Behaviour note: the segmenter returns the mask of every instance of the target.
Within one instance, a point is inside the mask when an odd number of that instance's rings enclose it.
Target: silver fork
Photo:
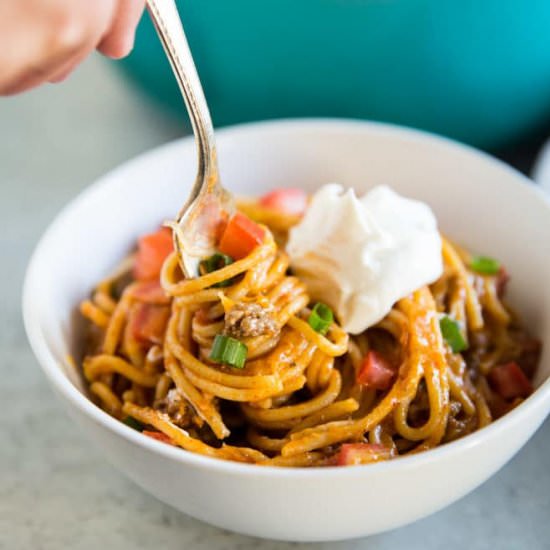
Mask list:
[[[188,199],[180,211],[173,226],[175,247],[178,253],[182,269],[186,277],[190,278],[198,276],[198,266],[200,261],[214,252],[216,243],[219,238],[221,229],[234,210],[234,203],[232,195],[222,187],[219,177],[213,125],[206,101],[176,5],[174,0],[147,0],[148,10],[176,78],[190,117],[198,152],[198,170],[194,185]]]

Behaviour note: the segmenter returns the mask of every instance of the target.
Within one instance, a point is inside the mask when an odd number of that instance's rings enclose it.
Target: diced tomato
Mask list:
[[[348,443],[342,445],[332,461],[332,463],[339,466],[343,466],[365,464],[385,460],[391,458],[391,452],[388,448],[378,444],[362,443]]]
[[[389,388],[395,376],[396,372],[390,363],[378,352],[370,350],[367,354],[363,361],[357,376],[357,382],[372,389],[385,390]]]
[[[533,389],[531,383],[518,364],[513,362],[493,367],[489,373],[488,378],[491,386],[495,392],[505,399],[513,399],[519,397],[526,397],[532,393]]]
[[[136,280],[152,280],[158,278],[160,274],[163,262],[173,250],[172,232],[169,228],[163,227],[154,233],[148,234],[141,237],[138,242],[138,248],[133,273]]]
[[[143,343],[162,344],[166,328],[170,314],[170,308],[167,306],[162,306],[144,303],[135,303],[131,309],[129,317],[129,327],[134,338]]]
[[[149,281],[140,281],[133,284],[129,291],[130,296],[138,301],[150,304],[165,305],[170,303],[170,297],[165,292],[158,280],[153,280]]]
[[[150,431],[144,430],[142,433],[147,436],[158,441],[172,445],[176,445],[175,444],[172,438],[162,432],[154,431]]]
[[[229,221],[225,229],[220,242],[219,247],[220,252],[229,256],[236,260],[244,258],[249,254],[263,241],[265,232],[263,228],[238,211]]]
[[[498,297],[501,298],[505,295],[508,283],[510,279],[510,276],[505,267],[501,266],[497,274],[496,285],[496,289]]]
[[[287,188],[283,189],[277,189],[261,197],[259,200],[260,205],[266,208],[276,210],[287,214],[302,215],[305,211],[307,207],[307,194],[302,189],[296,188]]]

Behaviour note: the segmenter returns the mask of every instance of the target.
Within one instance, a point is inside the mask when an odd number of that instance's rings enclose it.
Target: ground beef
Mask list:
[[[225,315],[225,325],[224,334],[238,339],[276,333],[278,329],[274,316],[274,312],[272,307],[264,307],[255,303],[243,303],[241,302],[234,305]]]
[[[176,388],[172,388],[168,393],[165,398],[160,400],[155,404],[155,408],[160,411],[167,414],[169,416],[173,423],[183,428],[188,426],[192,419],[192,411],[184,399]]]

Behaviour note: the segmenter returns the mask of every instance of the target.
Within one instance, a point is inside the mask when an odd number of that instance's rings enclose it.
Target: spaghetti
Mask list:
[[[300,467],[373,462],[426,450],[478,430],[519,403],[531,391],[528,378],[533,374],[540,346],[524,332],[515,314],[503,303],[505,271],[482,275],[471,268],[472,256],[443,238],[444,273],[438,281],[400,300],[383,320],[359,335],[349,336],[333,321],[321,332],[310,323],[312,307],[305,285],[289,272],[289,260],[283,249],[288,229],[300,219],[249,201],[240,205],[240,210],[261,224],[260,241],[240,259],[224,260],[220,267],[188,280],[184,279],[167,230],[160,230],[154,239],[164,240],[161,272],[146,269],[134,253],[113,276],[101,282],[79,310],[90,322],[83,369],[92,397],[106,412],[123,421],[129,418],[149,435],[185,450],[224,459],[257,464]],[[243,369],[213,359],[216,338],[236,352],[247,350]],[[449,335],[443,329],[442,318],[451,320]]]

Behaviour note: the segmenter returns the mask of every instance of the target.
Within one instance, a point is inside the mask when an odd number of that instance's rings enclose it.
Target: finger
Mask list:
[[[28,67],[21,71],[18,76],[13,78],[3,88],[0,84],[0,95],[12,95],[26,91],[38,86],[43,83],[48,82],[56,83],[61,81],[68,77],[71,72],[94,50],[95,41],[81,47],[81,51],[78,51],[66,60],[65,56],[59,56],[43,61],[41,65],[36,65]]]
[[[67,79],[68,77],[76,68],[81,62],[85,56],[79,55],[72,58],[67,62],[62,65],[47,78],[48,82],[53,83],[59,83]]]
[[[75,62],[63,68],[62,68],[57,72],[48,78],[48,82],[54,84],[60,83],[66,80],[72,73],[76,68],[80,62]]]
[[[111,26],[109,30],[101,41],[97,49],[103,54],[114,59],[119,59],[128,55],[131,51],[133,47],[135,38],[135,32],[140,19],[144,10],[145,0],[119,0],[119,5]]]
[[[26,66],[22,66],[8,78],[0,84],[0,95],[12,95],[30,90],[60,73],[62,68],[66,68],[65,56],[57,55],[56,56],[40,60],[39,64],[33,63]]]
[[[69,76],[89,52],[74,57],[73,59],[66,63],[55,65],[50,64],[47,68],[43,67],[28,69],[19,77],[15,79],[6,86],[0,86],[0,96],[9,96],[28,91],[46,82],[55,83],[61,82]]]
[[[0,84],[0,96],[10,96],[18,94],[29,90],[36,87],[44,81],[40,78],[33,77],[31,76],[26,75],[11,79],[7,82]]]
[[[7,95],[27,90],[52,78],[57,78],[70,67],[70,62],[75,59],[81,60],[95,48],[112,24],[118,5],[118,0],[54,0],[27,0],[27,4],[23,7],[15,1],[3,6],[0,0],[0,12],[8,16],[0,19],[0,31],[4,48],[0,52],[0,94]]]

